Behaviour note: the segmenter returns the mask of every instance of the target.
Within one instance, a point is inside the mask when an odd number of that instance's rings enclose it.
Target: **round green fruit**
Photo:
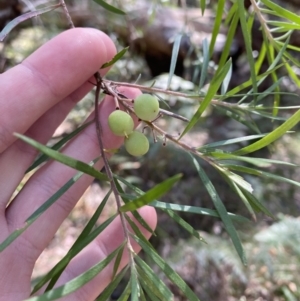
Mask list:
[[[140,94],[134,101],[134,111],[138,118],[142,120],[150,121],[154,120],[157,116],[159,112],[159,103],[157,98],[149,94]]]
[[[134,156],[141,156],[147,153],[149,149],[149,142],[146,136],[140,132],[136,131],[133,131],[125,140],[125,148],[129,154],[133,155]]]
[[[108,118],[108,121],[109,127],[114,134],[118,136],[124,136],[128,137],[129,134],[132,133],[134,127],[134,123],[132,117],[127,113],[123,111],[119,110],[116,110],[110,114]]]

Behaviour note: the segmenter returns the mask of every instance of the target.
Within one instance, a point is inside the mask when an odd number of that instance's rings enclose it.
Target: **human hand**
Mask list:
[[[105,34],[93,29],[72,29],[61,34],[41,47],[19,65],[0,75],[0,182],[0,241],[2,241],[16,229],[24,226],[24,221],[60,187],[76,173],[76,171],[55,161],[48,162],[33,175],[12,202],[7,206],[11,196],[22,179],[25,172],[38,154],[33,148],[13,136],[13,132],[22,133],[42,143],[46,143],[74,105],[93,87],[89,81],[102,64],[110,60],[114,55],[116,50],[112,42]],[[89,176],[85,175],[74,185],[29,228],[0,254],[0,300],[11,301],[23,300],[29,297],[31,275],[36,260],[49,243],[59,227],[93,179]],[[97,238],[72,260],[58,281],[57,285],[63,284],[82,273],[105,257],[123,242],[124,238],[120,219],[115,219]],[[63,153],[85,162],[89,162],[100,154],[94,123],[76,137],[63,149]],[[94,300],[109,283],[113,268],[112,263],[89,283],[62,300]],[[108,95],[99,107],[99,114],[103,130],[103,141],[106,148],[117,148],[123,143],[123,138],[111,135],[107,123],[107,117],[114,108],[114,103]],[[140,214],[153,229],[156,224],[156,214],[153,208],[145,207],[140,210]],[[122,93],[133,98],[141,92],[135,89],[123,88]],[[125,252],[120,267],[126,266],[128,259]],[[151,234],[137,224],[145,236],[149,238]],[[94,168],[101,169],[104,162],[98,162]],[[135,251],[139,252],[139,246],[132,241]],[[108,71],[104,69],[100,72],[103,76]]]

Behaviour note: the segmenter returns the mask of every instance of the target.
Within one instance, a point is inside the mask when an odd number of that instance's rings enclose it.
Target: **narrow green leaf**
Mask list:
[[[158,201],[154,201],[149,205],[156,208],[163,209],[169,209],[171,210],[184,212],[197,214],[214,217],[220,218],[220,216],[217,211],[210,209],[186,205],[175,204],[162,202]],[[244,222],[250,222],[250,220],[242,216],[231,213],[228,213],[228,216],[234,221],[246,223]]]
[[[29,144],[43,153],[55,160],[84,173],[96,178],[97,179],[102,181],[106,181],[108,180],[107,176],[97,170],[89,165],[83,162],[70,157],[60,153],[46,146],[41,144],[34,140],[23,135],[15,133],[14,135],[25,142]]]
[[[207,176],[205,172],[201,167],[195,158],[191,156],[195,167],[198,172],[200,178],[205,186],[205,187],[210,195],[214,205],[220,216],[220,217],[224,224],[224,226],[227,232],[231,238],[234,246],[242,262],[246,265],[246,259],[243,247],[231,219],[230,219],[226,209],[218,194],[209,178]]]
[[[168,265],[166,261],[158,255],[156,251],[151,248],[146,244],[139,238],[137,236],[133,235],[134,240],[138,243],[149,256],[159,267],[165,274],[182,292],[187,298],[190,301],[200,301],[196,295],[184,281],[171,267],[172,266]]]
[[[277,164],[281,165],[294,166],[294,167],[298,166],[298,165],[288,162],[287,162],[276,160],[262,158],[258,158],[239,156],[228,153],[220,152],[211,152],[206,154],[206,155],[210,156],[219,160],[234,160],[243,161],[259,167],[268,167],[272,164]]]
[[[231,65],[231,60],[229,60],[224,66],[221,70],[218,71],[211,81],[209,88],[205,97],[203,101],[200,105],[198,109],[185,128],[181,135],[179,139],[180,139],[189,131],[193,128],[211,102],[211,101],[217,92],[221,84],[225,77],[228,72]]]
[[[220,141],[207,144],[204,145],[197,149],[200,151],[203,151],[208,149],[212,149],[218,147],[239,143],[246,141],[253,140],[266,136],[269,133],[265,133],[265,134],[256,135],[252,135],[241,137],[229,139],[223,140]]]
[[[238,155],[242,155],[256,151],[269,145],[276,140],[282,136],[288,131],[292,129],[300,120],[300,110],[299,110],[291,116],[288,120],[278,127],[273,131],[258,141],[252,144],[234,152],[233,153],[233,154]]]
[[[98,220],[104,208],[111,193],[111,189],[106,195],[89,221],[70,249],[66,257],[61,260],[50,272],[37,283],[34,289],[37,291],[45,284],[51,279],[45,291],[47,291],[54,287],[55,284],[66,267],[69,263],[86,245],[90,243],[91,240],[87,238],[90,233]],[[104,223],[95,229],[97,235],[93,234],[90,238],[95,238],[106,228],[114,218],[111,218],[111,220],[108,220]]]
[[[230,67],[227,74],[226,75],[222,83],[221,88],[221,94],[224,95],[225,95],[228,89],[229,85],[232,75],[232,63],[230,60]]]
[[[228,178],[226,174],[222,173],[220,173],[221,175],[226,181],[233,190],[234,191],[235,191],[240,198],[241,199],[248,210],[253,220],[256,221],[256,216],[254,210],[257,208],[253,208],[247,198],[242,191],[242,188],[241,188],[235,183],[230,180],[230,178]]]
[[[178,174],[156,185],[156,186],[149,190],[143,195],[128,203],[124,205],[119,209],[121,212],[132,211],[142,207],[148,204],[157,198],[161,197],[164,194],[172,188],[175,183],[179,181],[179,180],[182,176],[182,174]]]
[[[275,220],[276,219],[274,215],[258,200],[255,196],[247,191],[246,191],[242,189],[243,192],[245,196],[248,200],[251,205],[256,211],[261,212],[262,212],[268,216]]]
[[[104,290],[101,294],[95,301],[105,301],[109,300],[112,294],[119,284],[125,275],[128,269],[128,266],[127,266],[115,277],[113,279],[110,283]]]
[[[92,0],[107,10],[111,12],[117,14],[124,15],[127,14],[123,11],[113,6],[102,0]]]
[[[63,146],[70,140],[78,134],[88,126],[93,123],[93,120],[82,125],[69,134],[68,134],[52,146],[51,145],[51,149],[55,150],[59,150]],[[34,162],[26,171],[25,173],[27,173],[31,171],[49,159],[50,158],[46,155],[44,154],[40,156],[34,161]]]
[[[300,183],[291,179],[276,175],[275,174],[259,170],[243,166],[230,164],[225,164],[223,165],[230,169],[231,169],[245,173],[249,174],[266,178],[273,179],[278,181],[287,183],[300,187]]]
[[[116,175],[114,175],[114,178],[116,186],[125,204],[126,204],[131,201],[130,199],[123,197],[124,192],[121,186],[118,181],[122,182],[123,183],[128,187],[132,189],[140,195],[144,194],[144,192],[140,190],[136,187],[131,184],[122,178]],[[133,211],[132,214],[139,223],[149,232],[154,236],[156,236],[156,235],[151,227],[146,222],[141,216],[138,211]]]
[[[59,190],[55,193],[41,206],[36,210],[26,219],[24,227],[23,227],[12,232],[0,245],[0,253],[16,239],[31,225],[37,220],[39,216],[43,213],[62,196],[67,190],[73,186],[73,184],[84,174],[81,172],[79,172],[62,186]],[[94,162],[91,163],[94,164]]]
[[[57,280],[61,274],[62,272],[74,257],[80,252],[100,234],[115,218],[116,214],[108,219],[87,236],[82,239],[81,241],[77,241],[63,258],[52,268],[50,272],[48,272],[46,276],[41,279],[35,286],[32,293],[33,294],[36,292],[51,279],[53,279],[49,284],[46,290],[50,290]]]
[[[269,20],[268,19],[267,24],[275,26],[277,26],[281,29],[278,31],[275,32],[285,32],[289,30],[300,30],[300,22],[299,24],[291,23],[286,22],[282,21]]]
[[[95,277],[111,262],[118,252],[121,247],[124,245],[122,244],[104,259],[86,271],[65,284],[43,294],[39,296],[26,299],[26,301],[49,301],[58,299],[66,296],[80,288]]]
[[[214,19],[214,25],[212,30],[212,34],[211,38],[209,51],[210,55],[211,58],[212,56],[214,51],[215,45],[216,40],[218,35],[220,31],[220,27],[222,23],[223,16],[226,0],[219,0],[218,3],[217,8],[216,15]],[[202,3],[203,1],[205,6],[206,4],[206,0],[202,0],[201,4],[203,5]]]
[[[136,256],[137,270],[140,276],[140,281],[143,281],[145,285],[147,285],[150,289],[160,300],[171,301],[173,300],[173,294],[170,290],[164,283],[161,279],[159,279],[155,272],[154,273],[153,269],[148,266],[146,262],[145,262],[138,256]]]
[[[244,0],[237,0],[238,6],[238,11],[240,23],[244,39],[244,43],[245,45],[248,62],[250,67],[250,71],[252,80],[253,88],[254,93],[257,93],[257,83],[255,70],[255,66],[253,56],[253,52],[251,44],[251,40],[252,38],[249,32],[247,25],[246,16],[245,17],[246,12],[244,4]]]
[[[125,301],[129,300],[130,294],[131,294],[131,290],[130,281],[129,281],[121,295],[118,299],[118,301]]]
[[[155,294],[154,295],[151,289],[147,284],[148,283],[144,283],[143,279],[141,279],[141,284],[146,294],[150,301],[163,301],[163,299],[159,299]]]
[[[246,88],[252,86],[252,79],[249,79],[249,80],[234,88],[226,93],[226,99],[235,95]],[[276,70],[285,65],[283,63],[271,68],[270,69],[271,65],[267,71],[257,76],[256,75],[256,79],[258,84],[258,87],[267,77],[269,75]],[[250,93],[256,95],[258,94],[252,93],[252,89],[244,96],[248,96]],[[223,99],[225,99],[224,97]]]
[[[200,0],[200,6],[202,14],[203,16],[205,11],[206,5],[206,0]]]
[[[278,53],[276,57],[274,59],[274,49],[273,45],[268,43],[269,42],[265,42],[266,48],[266,54],[270,65],[267,70],[267,72],[263,73],[266,75],[268,72],[271,76],[277,73],[274,72],[279,68],[280,65],[286,66],[285,62],[281,64],[279,64],[280,60],[282,60],[287,48],[289,42],[289,38],[287,40],[283,46],[278,49]],[[258,80],[258,77],[256,80],[257,87],[259,87],[266,78],[266,76],[264,76]],[[238,103],[242,103],[246,98],[247,97],[243,97]],[[250,95],[254,89],[250,89],[250,91],[246,95]],[[253,101],[254,105],[257,101],[256,99]],[[253,79],[252,77],[252,81],[253,83]]]
[[[62,5],[60,3],[34,11],[31,11],[21,15],[9,22],[2,30],[0,34],[0,42],[4,42],[3,41],[12,29],[16,27],[17,25],[26,20],[36,17],[40,15],[51,11],[61,6]]]
[[[114,64],[119,60],[122,58],[129,48],[130,47],[126,47],[124,48],[120,51],[109,61],[103,64],[100,69],[106,68],[113,65]]]
[[[199,93],[203,86],[206,78],[207,76],[208,67],[210,59],[208,44],[208,40],[205,38],[202,43],[202,49],[203,55],[202,60],[203,58],[203,63],[201,68],[201,72],[199,84]]]
[[[142,240],[151,247],[153,248],[153,247],[146,238],[143,234],[139,228],[135,223],[135,222],[132,221],[131,217],[130,217],[126,214],[125,213],[125,217],[130,226],[135,234]]]
[[[273,2],[275,1],[265,0],[261,0],[261,2],[274,11],[278,13],[278,16],[282,17],[280,18],[285,18],[291,21],[291,22],[295,22],[295,23],[300,25],[300,19],[299,15],[296,14],[289,10],[285,9],[281,6],[280,6]]]
[[[239,17],[237,13],[234,13],[233,17],[227,32],[226,35],[226,41],[224,46],[222,50],[222,54],[218,63],[219,67],[219,68],[225,65],[226,61],[227,61],[231,51],[234,38],[236,34],[237,27],[239,19]],[[236,2],[232,7],[231,11],[235,11],[237,6],[236,7]]]
[[[236,184],[240,187],[252,193],[253,191],[252,185],[246,181],[240,176],[234,173],[233,172],[223,168],[222,166],[215,165],[214,167],[227,177],[228,177],[228,179]]]
[[[170,210],[162,210],[165,212],[175,221],[184,229],[189,233],[198,239],[204,242],[206,241],[200,236],[200,235],[198,231],[197,231],[188,223],[176,213],[174,211]]]
[[[112,279],[114,279],[115,278],[119,268],[120,264],[124,251],[124,247],[122,248],[121,248],[117,254],[115,261],[113,270]]]
[[[172,78],[174,74],[177,62],[179,50],[180,49],[180,45],[182,37],[182,35],[180,34],[175,37],[175,38],[172,51],[171,62],[170,67],[168,81],[166,90],[167,88],[168,90],[171,84]]]
[[[140,289],[140,301],[148,301],[146,298],[146,296],[142,287]]]
[[[140,293],[140,285],[138,279],[137,270],[136,272],[135,264],[131,264],[131,275],[130,279],[131,287],[131,301],[139,301]]]

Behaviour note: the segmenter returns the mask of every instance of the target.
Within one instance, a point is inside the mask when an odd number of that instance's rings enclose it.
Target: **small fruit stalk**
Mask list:
[[[125,136],[125,148],[130,155],[136,156],[140,156],[144,155],[148,152],[149,148],[149,142],[146,136],[142,133],[134,130],[134,123],[132,117],[127,113],[120,110],[116,110],[109,115],[108,122],[110,128],[113,133],[118,136]],[[133,110],[136,116],[141,120],[150,122],[157,118],[159,111],[159,102],[157,98],[149,94],[140,94],[133,102]]]

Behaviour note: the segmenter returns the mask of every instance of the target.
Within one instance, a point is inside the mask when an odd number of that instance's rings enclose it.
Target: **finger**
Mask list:
[[[50,138],[55,130],[73,107],[93,86],[87,80],[91,74],[97,71],[97,67],[108,60],[112,58],[115,53],[114,45],[104,33],[95,34],[95,30],[71,30],[66,32],[64,39],[65,40],[74,38],[74,34],[81,40],[82,45],[87,44],[88,46],[85,50],[88,55],[82,55],[82,47],[77,46],[71,47],[75,42],[71,41],[69,49],[65,49],[70,52],[69,60],[61,67],[64,72],[60,72],[61,75],[59,79],[63,82],[66,75],[73,85],[67,83],[61,88],[61,82],[53,82],[52,89],[71,91],[72,89],[77,89],[70,93],[67,97],[54,105],[51,109],[42,115],[24,134],[42,143],[46,143]],[[26,170],[32,162],[35,157],[37,152],[32,148],[22,141],[18,140],[5,150],[0,157],[0,191],[2,192],[0,198],[0,215],[4,212],[7,202],[21,180]],[[42,58],[48,55],[54,63],[54,57],[61,57],[55,52],[59,45],[64,46],[58,37],[43,46]],[[76,88],[76,82],[79,82],[78,76],[78,72],[73,72],[74,62],[70,59],[73,57],[80,57],[80,64],[76,65],[81,69],[80,78],[86,82],[80,86]],[[40,62],[41,53],[37,52],[27,59],[30,60],[32,65],[41,64],[40,68],[36,66],[34,70],[41,68],[46,68],[45,64]],[[23,101],[21,104],[30,106],[32,102],[27,95],[32,89],[27,89],[24,85],[23,92]],[[39,104],[42,110],[44,105],[46,104],[48,88],[42,87],[45,91],[37,99],[43,99],[43,102]],[[14,113],[10,106],[16,105],[13,102],[21,102],[12,94],[10,105],[8,109],[14,117]],[[32,77],[30,86],[40,85],[40,81],[36,78]],[[6,131],[1,128],[3,119],[0,119],[0,147],[1,149],[1,142],[8,139],[1,139],[1,132]],[[23,115],[13,118],[16,127]],[[102,44],[98,41],[102,39],[106,46],[102,49]],[[10,98],[10,94],[16,89],[11,89],[7,97]],[[15,67],[13,71],[17,74],[19,68]],[[97,57],[97,63],[90,59]],[[1,85],[6,80],[2,78]],[[0,97],[0,107],[3,100]],[[41,75],[37,72],[36,77]],[[57,98],[52,101],[56,102]],[[104,70],[103,74],[108,70]]]
[[[112,252],[124,242],[124,233],[120,219],[121,218],[117,218],[100,235],[77,256],[73,259],[64,272],[56,285],[59,286],[69,281],[83,273],[87,270],[107,257]],[[112,261],[104,270],[93,279],[78,290],[63,299],[66,301],[77,301],[82,300],[89,301],[95,300],[98,296],[112,280],[114,261]],[[154,230],[157,222],[157,216],[154,208],[146,206],[140,209],[139,212],[150,227]],[[119,271],[128,264],[129,258],[128,253],[125,248],[120,265]],[[151,234],[136,221],[135,222],[140,229],[144,236],[148,239],[150,238]],[[140,246],[132,239],[130,239],[133,249],[136,253],[140,251]],[[130,226],[129,229],[131,231]]]
[[[14,132],[25,133],[35,121],[36,121],[47,111],[60,101],[65,98],[73,92],[91,77],[101,66],[104,63],[111,59],[115,53],[115,47],[109,37],[97,30],[93,29],[84,29],[79,28],[68,30],[51,40],[36,51],[21,64],[0,75],[1,88],[0,91],[0,153],[15,141]]]
[[[6,214],[8,224],[11,230],[21,227],[28,216],[39,207],[76,173],[73,169],[65,166],[57,162],[49,162],[32,176],[20,193],[8,208]],[[40,253],[47,245],[55,233],[62,222],[67,216],[76,203],[93,179],[89,176],[85,175],[79,180],[57,201],[36,221],[34,225],[24,232],[23,239],[26,239],[28,244],[32,244],[33,248],[27,255],[26,251],[22,253],[23,258],[27,256],[34,262]],[[95,126],[92,124],[66,146],[63,152],[67,155],[85,162],[89,162],[99,155],[99,148],[96,133]],[[109,96],[101,103],[99,111],[103,134],[103,141],[106,149],[118,148],[123,142],[123,137],[118,137],[112,134],[109,128],[107,120],[109,113],[114,110],[114,100]],[[124,90],[127,96],[133,98],[142,93],[138,90],[128,88]],[[100,161],[96,166],[97,169],[102,168],[104,162]]]

